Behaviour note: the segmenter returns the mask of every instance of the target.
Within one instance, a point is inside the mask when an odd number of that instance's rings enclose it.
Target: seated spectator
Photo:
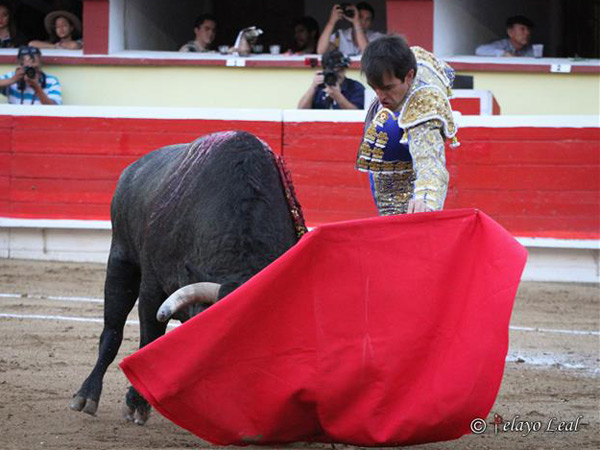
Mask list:
[[[337,50],[331,50],[323,55],[322,60],[322,66],[324,70],[316,73],[310,86],[306,92],[301,98],[298,104],[298,109],[364,109],[364,97],[365,87],[359,82],[345,77],[346,70],[349,65],[349,59]]]
[[[0,93],[8,98],[8,104],[47,105],[62,105],[61,87],[57,78],[42,71],[42,62],[41,51],[37,48],[29,46],[23,46],[19,48],[17,57],[19,65],[15,70],[0,77]]]
[[[211,14],[202,14],[195,19],[194,26],[195,39],[184,44],[179,50],[181,52],[210,52],[210,46],[214,41],[216,34],[216,19]]]
[[[16,47],[20,44],[20,39],[18,39],[14,20],[13,11],[10,3],[4,0],[0,0],[0,48],[11,48]]]
[[[531,35],[531,30],[534,26],[533,22],[526,17],[522,16],[514,16],[508,18],[506,22],[506,31],[508,38],[502,39],[477,47],[476,51],[476,55],[481,56],[494,56],[498,57],[507,56],[521,56],[534,57],[533,48],[530,43]]]
[[[348,56],[360,55],[364,50],[368,43],[383,35],[383,34],[370,29],[374,15],[374,10],[367,2],[360,2],[355,6],[350,4],[334,5],[331,12],[330,17],[318,41],[317,50],[318,54],[324,54],[327,50],[337,49],[344,54]],[[346,21],[352,24],[351,28],[339,29],[334,33],[334,28],[339,21]]]
[[[294,41],[287,53],[296,55],[313,54],[317,54],[317,44],[319,36],[319,26],[317,22],[313,17],[308,16],[304,16],[294,20]]]
[[[76,50],[83,48],[83,43],[80,38],[82,29],[80,19],[73,14],[67,11],[53,11],[46,16],[44,20],[44,24],[49,36],[49,41],[42,41],[36,40],[29,42],[29,45],[41,49],[55,48]]]

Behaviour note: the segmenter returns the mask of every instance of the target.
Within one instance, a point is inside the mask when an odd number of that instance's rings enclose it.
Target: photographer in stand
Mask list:
[[[355,5],[347,3],[337,4],[333,6],[329,19],[318,41],[317,48],[317,53],[322,54],[331,49],[337,49],[347,56],[353,56],[362,54],[368,43],[384,35],[370,29],[374,16],[374,10],[371,5],[365,2],[360,2]],[[334,32],[334,28],[339,22],[343,23],[343,21],[350,22],[351,28],[339,29]]]
[[[34,47],[26,46],[19,47],[18,56],[19,66],[15,70],[4,75],[0,76],[0,93],[8,98],[8,104],[47,105],[62,105],[61,87],[57,78],[51,75],[44,73],[41,69],[42,63],[40,50]]]
[[[349,66],[350,60],[338,50],[333,50],[324,54],[322,58],[322,66],[324,70],[316,73],[312,82],[309,88],[301,98],[298,104],[298,109],[364,109],[364,97],[365,87],[359,82],[345,77],[346,68]]]

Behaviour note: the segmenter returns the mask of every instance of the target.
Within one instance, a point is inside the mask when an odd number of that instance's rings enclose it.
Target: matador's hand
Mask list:
[[[411,199],[408,204],[407,213],[409,213],[427,212],[432,210],[426,205],[424,201],[416,199]]]

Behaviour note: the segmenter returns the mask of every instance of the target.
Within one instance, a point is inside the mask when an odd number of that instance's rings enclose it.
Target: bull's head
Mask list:
[[[198,283],[192,284],[183,287],[176,291],[163,302],[157,313],[157,320],[160,322],[166,322],[179,312],[181,312],[187,308],[196,309],[195,306],[202,306],[207,307],[217,302],[221,285],[217,283],[207,282],[202,282]],[[198,308],[200,311],[202,308]]]

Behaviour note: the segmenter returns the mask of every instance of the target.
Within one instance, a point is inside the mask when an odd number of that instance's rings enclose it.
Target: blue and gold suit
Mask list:
[[[411,47],[417,59],[417,73],[413,82],[397,111],[382,108],[376,99],[370,107],[365,124],[365,133],[357,154],[356,169],[369,173],[372,193],[380,216],[407,213],[408,202],[412,199],[423,201],[428,210],[442,210],[445,199],[449,180],[445,156],[445,140],[449,138],[457,145],[455,136],[457,131],[449,101],[455,72],[448,65],[420,47]]]

